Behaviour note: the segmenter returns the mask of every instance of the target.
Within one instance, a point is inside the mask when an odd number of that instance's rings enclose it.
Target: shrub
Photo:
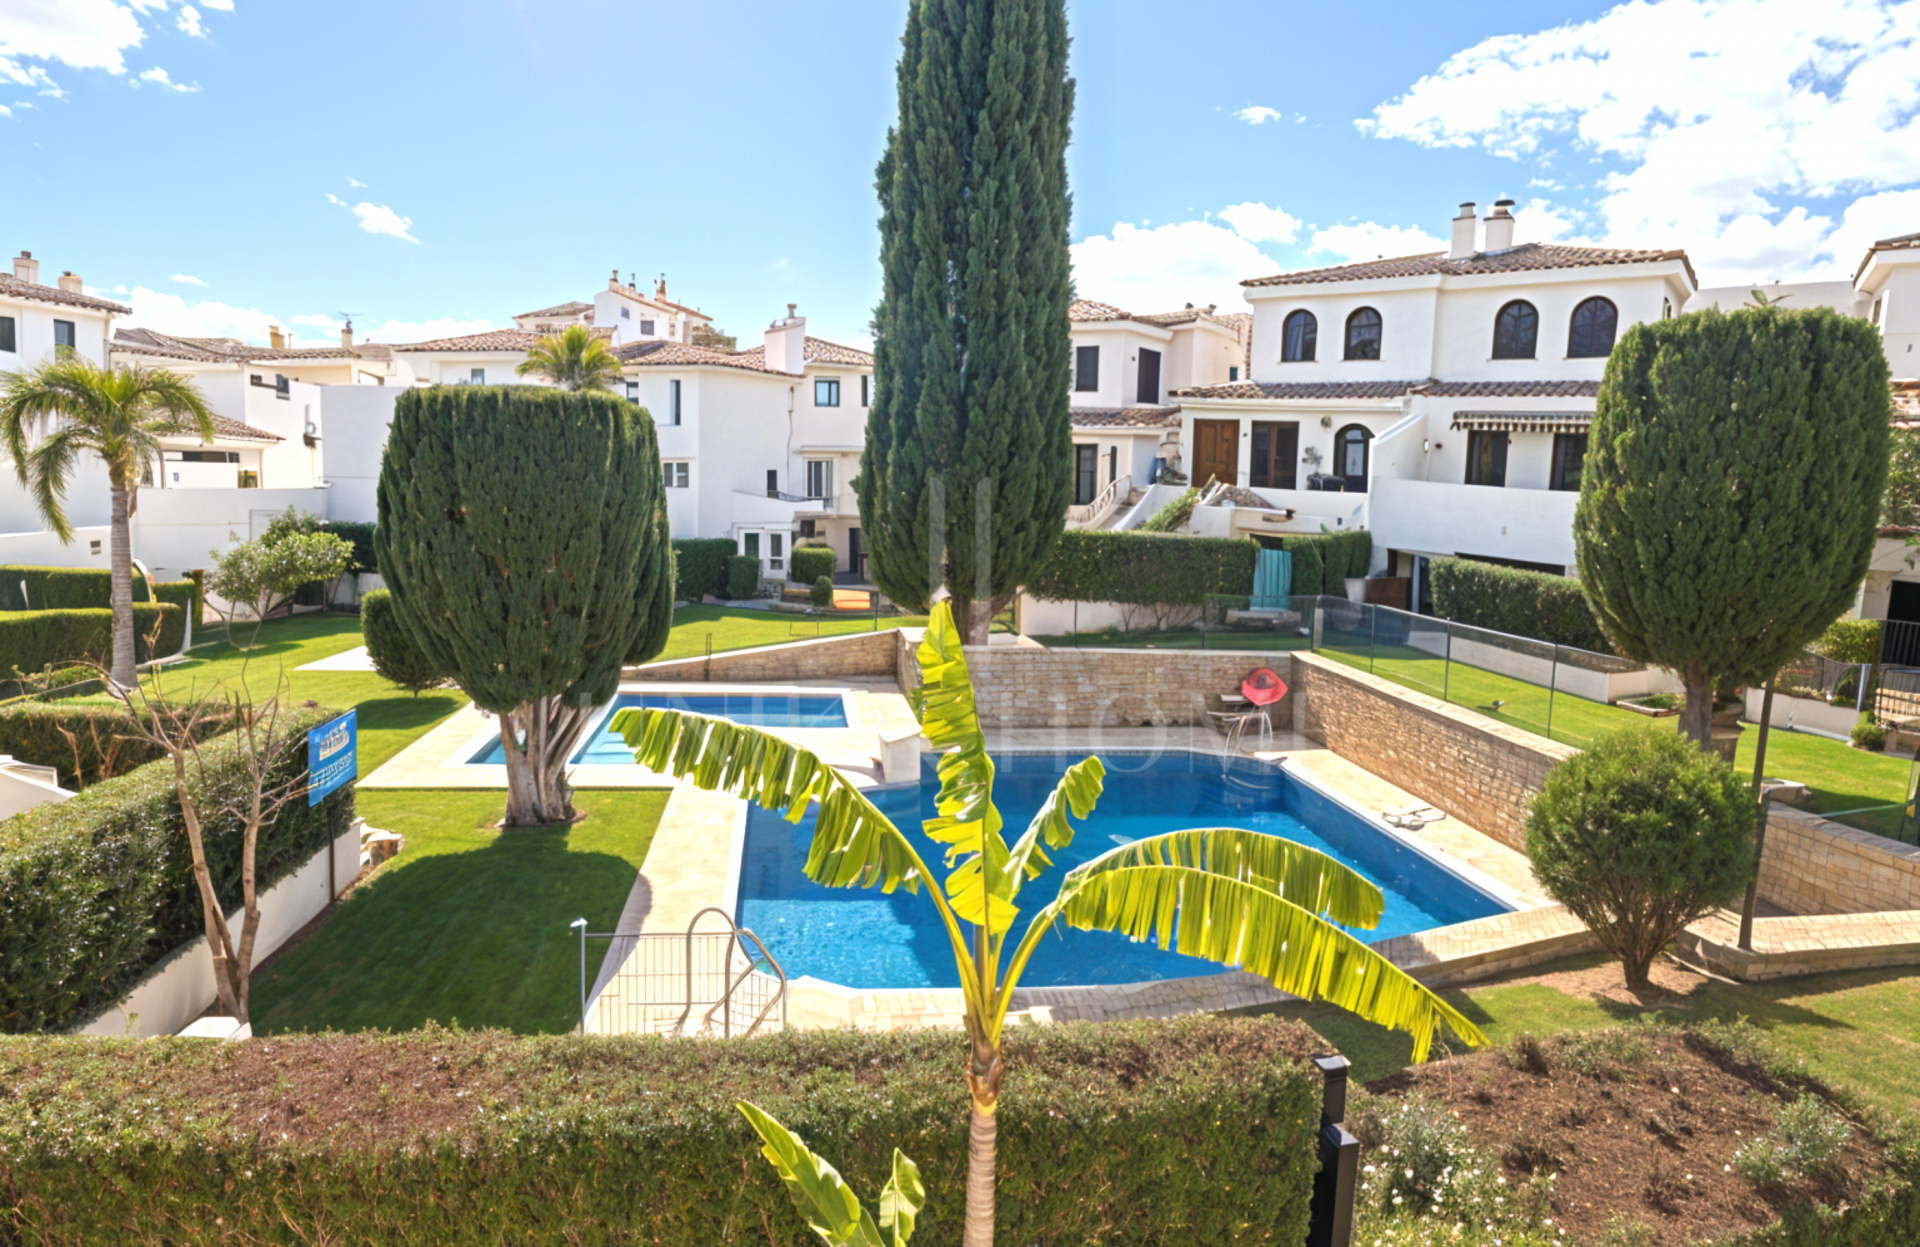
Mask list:
[[[1348,531],[1286,537],[1281,545],[1293,559],[1293,592],[1301,594],[1325,594],[1343,597],[1346,593],[1345,580],[1349,577],[1365,577],[1371,565],[1372,542],[1370,533],[1362,529]]]
[[[1874,752],[1884,752],[1887,742],[1887,731],[1876,723],[1870,713],[1862,713],[1850,733],[1850,740],[1855,747]]]
[[[105,569],[15,565],[0,566],[0,611],[111,608],[111,572]],[[190,580],[153,582],[154,596],[149,598],[146,579],[136,573],[132,580],[133,601],[138,604],[152,600],[175,603],[187,608],[192,602],[194,586]]]
[[[157,748],[134,736],[130,712],[121,704],[25,701],[0,707],[0,752],[31,764],[57,768],[61,785],[78,789],[133,770],[162,756]],[[232,726],[231,714],[208,720],[202,739],[224,732]],[[92,668],[75,668],[90,677],[94,674]]]
[[[1869,664],[1879,661],[1882,620],[1842,619],[1831,623],[1822,635],[1808,647],[1815,653],[1834,662],[1856,664]]]
[[[1629,987],[1645,987],[1651,962],[1686,925],[1741,896],[1752,872],[1753,807],[1743,785],[1723,760],[1703,753],[1680,734],[1631,728],[1600,737],[1589,749],[1558,764],[1550,771],[1528,814],[1526,848],[1537,876],[1550,894],[1592,930],[1604,948],[1621,959]]]
[[[369,592],[362,598],[360,612],[361,628],[375,671],[390,682],[415,693],[445,684],[450,677],[437,669],[409,635],[393,611],[390,590],[380,589]]]
[[[792,549],[789,568],[790,577],[797,582],[811,584],[824,576],[830,580],[838,562],[834,551],[830,546],[801,546]]]
[[[1029,580],[1025,590],[1036,598],[1058,601],[1114,602],[1133,605],[1200,605],[1211,594],[1247,595],[1251,592],[1258,545],[1247,539],[1145,534],[1135,531],[1071,530],[1063,534],[1036,578]]]
[[[1292,570],[1292,592],[1304,595],[1318,595],[1328,591],[1325,573],[1325,548],[1323,542],[1301,541],[1284,547],[1291,556]]]
[[[174,797],[172,763],[164,758],[95,785],[64,803],[45,805],[0,822],[0,1031],[17,1033],[71,1028],[115,1003],[156,961],[205,932],[202,905],[192,875],[192,856]],[[216,891],[229,907],[239,904],[242,838],[239,820],[213,812],[249,789],[241,742],[231,733],[203,749],[204,770],[190,781],[200,798],[208,863]],[[344,829],[351,820],[355,798],[349,785],[311,808],[303,798],[289,802],[259,836],[256,869],[262,891],[309,859],[329,838],[329,825]],[[290,783],[307,770],[307,730],[335,716],[336,712],[311,706],[284,712],[285,748],[268,772],[270,785]]]
[[[373,545],[374,523],[353,521],[328,521],[321,525],[321,529],[351,543],[352,553],[346,572],[350,574],[377,572],[377,563]]]
[[[1576,579],[1552,574],[1504,567],[1468,559],[1431,559],[1428,565],[1435,615],[1457,623],[1561,645],[1603,653],[1613,652]]]
[[[0,612],[0,675],[10,676],[15,667],[26,674],[41,671],[48,667],[108,659],[112,649],[112,610],[105,608]],[[133,606],[137,661],[146,661],[153,656],[149,638],[159,621],[158,652],[163,655],[178,653],[184,638],[185,616],[181,606],[170,603],[137,603]]]
[[[1196,486],[1181,493],[1167,503],[1139,526],[1137,531],[1149,533],[1169,533],[1178,531],[1186,526],[1199,499],[1200,488]]]
[[[671,543],[675,561],[675,596],[677,600],[698,603],[706,595],[725,596],[727,590],[728,560],[735,555],[735,544],[731,539],[718,538],[714,539],[674,539]]]
[[[17,1039],[0,1043],[0,1072],[15,1110],[0,1114],[0,1188],[31,1195],[7,1200],[0,1230],[39,1244],[112,1242],[137,1247],[182,1241],[181,1224],[244,1226],[252,1244],[311,1243],[316,1225],[330,1242],[477,1244],[645,1241],[658,1247],[723,1247],[815,1243],[734,1101],[748,1098],[800,1136],[859,1192],[882,1187],[895,1144],[910,1149],[927,1189],[915,1242],[958,1244],[964,1213],[967,1089],[953,1074],[953,1031],[796,1031],[710,1044],[648,1038],[524,1037],[431,1029],[386,1035],[283,1036],[215,1051],[180,1040]],[[1001,1102],[996,1241],[1009,1244],[1304,1242],[1318,1120],[1319,1079],[1298,1062],[1316,1043],[1299,1025],[1263,1019],[1196,1018],[1009,1029],[1009,1093]],[[328,1071],[327,1091],[316,1098],[307,1075]]]
[[[815,580],[810,591],[810,601],[813,606],[819,608],[825,608],[833,605],[834,597],[834,590],[832,581],[830,576],[822,575]]]
[[[751,599],[757,595],[761,581],[759,559],[752,555],[733,555],[728,558],[725,591],[724,596],[731,600]]]

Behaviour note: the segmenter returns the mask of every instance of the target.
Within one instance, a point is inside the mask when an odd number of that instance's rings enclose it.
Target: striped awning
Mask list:
[[[1453,414],[1451,427],[1456,430],[1495,431],[1539,433],[1587,432],[1593,418],[1592,412],[1478,412],[1460,411]]]

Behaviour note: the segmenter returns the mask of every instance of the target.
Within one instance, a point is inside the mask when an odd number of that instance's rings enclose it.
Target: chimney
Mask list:
[[[608,289],[618,292],[622,289],[621,284],[619,280],[617,267],[612,270]]]
[[[787,304],[787,318],[769,326],[764,338],[763,357],[768,367],[795,374],[804,372],[804,347],[806,332],[805,319],[795,315],[796,304]]]
[[[274,349],[284,349],[287,344],[282,330],[279,326],[275,325],[269,328],[270,346]]]
[[[1489,253],[1503,251],[1513,246],[1515,220],[1509,211],[1515,202],[1510,199],[1497,200],[1492,212],[1485,220],[1484,250]]]
[[[14,276],[17,281],[38,285],[39,262],[33,258],[31,251],[23,250],[13,263]]]
[[[64,271],[58,280],[58,288],[69,293],[82,293],[83,289],[82,279],[70,271]]]
[[[667,296],[667,290],[663,272],[659,277],[657,283],[654,297],[659,300],[666,300]]]
[[[1473,201],[1460,204],[1460,214],[1452,221],[1452,242],[1448,255],[1448,259],[1460,259],[1472,257],[1476,251],[1476,231],[1478,222]]]
[[[354,345],[354,337],[352,324],[350,320],[345,323],[340,334],[341,347],[345,349],[351,349]]]

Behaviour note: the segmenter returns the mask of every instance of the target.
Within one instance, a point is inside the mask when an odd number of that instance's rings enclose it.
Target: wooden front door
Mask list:
[[[1195,485],[1204,486],[1210,477],[1227,484],[1237,484],[1239,422],[1232,420],[1196,420],[1193,424],[1195,445],[1190,480]]]

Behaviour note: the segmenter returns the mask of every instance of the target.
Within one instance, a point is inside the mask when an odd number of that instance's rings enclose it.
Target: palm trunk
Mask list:
[[[110,536],[112,632],[112,658],[110,676],[113,684],[121,688],[133,688],[136,678],[135,630],[131,590],[130,497],[126,483],[115,469],[111,489],[111,527]]]
[[[524,704],[500,718],[500,731],[509,784],[504,827],[531,827],[571,821],[576,816],[566,763],[586,718],[588,711],[564,707],[554,698],[546,697]]]
[[[975,1038],[967,1074],[971,1101],[963,1247],[992,1247],[994,1237],[995,1193],[997,1174],[997,1102],[1004,1070],[999,1049]]]
[[[1689,666],[1681,672],[1685,694],[1685,703],[1679,726],[1682,732],[1696,743],[1703,753],[1713,751],[1712,730],[1712,716],[1714,701],[1714,685],[1706,673],[1697,666]]]

